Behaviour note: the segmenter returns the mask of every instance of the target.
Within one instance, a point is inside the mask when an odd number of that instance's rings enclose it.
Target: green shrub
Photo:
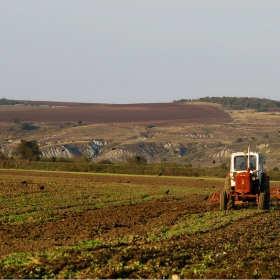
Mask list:
[[[108,160],[105,159],[100,161],[99,160],[98,164],[112,164],[112,162]]]
[[[147,164],[147,160],[142,156],[136,156],[138,155],[127,158],[127,163],[129,164],[133,164],[131,165],[135,164],[136,165]]]

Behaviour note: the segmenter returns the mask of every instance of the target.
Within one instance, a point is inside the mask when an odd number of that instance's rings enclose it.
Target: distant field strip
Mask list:
[[[215,106],[199,105],[181,105],[174,103],[148,103],[146,104],[104,105],[92,106],[53,107],[11,106],[7,108],[4,105],[0,107],[0,122],[13,122],[16,116],[22,122],[76,122],[81,120],[85,123],[94,124],[121,123],[148,124],[208,124],[223,123],[231,121],[230,116],[225,112]]]

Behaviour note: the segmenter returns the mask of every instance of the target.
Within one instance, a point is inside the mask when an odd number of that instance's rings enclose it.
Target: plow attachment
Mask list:
[[[239,194],[241,195],[233,194],[229,196],[233,199],[234,203],[234,205],[249,205],[249,202],[254,202],[257,204],[259,204],[260,199],[260,195],[250,195],[252,194],[245,195]],[[277,208],[280,203],[280,188],[274,188],[270,190],[270,203],[276,202]],[[215,192],[210,195],[210,202],[220,202],[221,200],[221,198],[222,192]]]
[[[275,201],[277,206],[277,208],[280,200],[280,188],[272,188],[270,191],[270,198],[271,202]]]

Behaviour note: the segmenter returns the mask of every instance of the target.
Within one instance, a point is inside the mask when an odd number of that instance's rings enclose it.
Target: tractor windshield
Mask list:
[[[248,156],[236,156],[234,159],[234,166],[236,171],[242,170],[246,170],[246,169],[248,166]],[[256,168],[256,157],[254,156],[250,156],[250,168],[251,170],[255,170]]]

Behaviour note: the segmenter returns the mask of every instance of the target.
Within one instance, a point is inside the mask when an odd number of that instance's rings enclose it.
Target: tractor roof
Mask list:
[[[239,156],[248,156],[248,155],[247,151],[246,153],[242,152],[234,152],[236,153],[232,153],[232,157]],[[250,155],[258,156],[260,154],[257,152],[250,152]]]

